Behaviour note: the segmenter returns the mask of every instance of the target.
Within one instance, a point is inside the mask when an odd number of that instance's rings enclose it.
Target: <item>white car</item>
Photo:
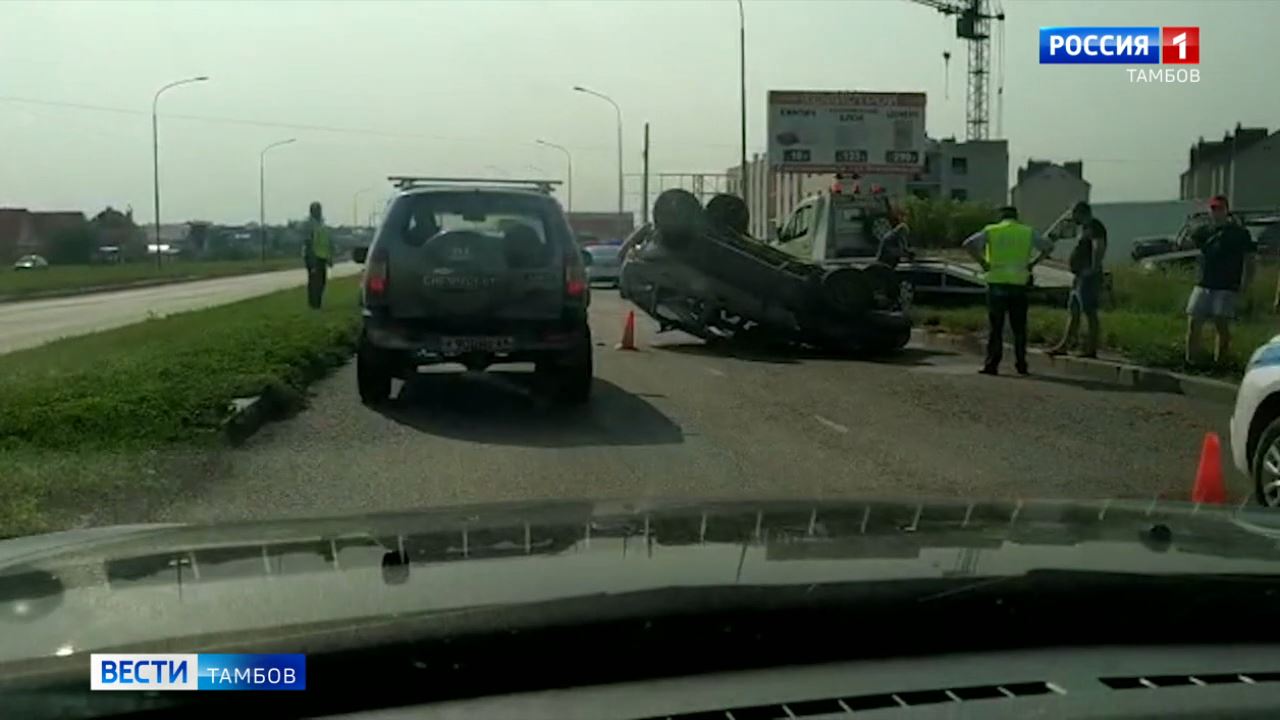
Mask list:
[[[597,244],[585,247],[584,251],[591,255],[592,260],[586,268],[589,280],[593,283],[603,282],[618,286],[620,277],[621,257],[620,252],[622,244]]]
[[[1276,336],[1256,350],[1251,357],[1238,391],[1230,428],[1232,458],[1236,467],[1253,481],[1258,502],[1269,507],[1280,507],[1280,336]]]

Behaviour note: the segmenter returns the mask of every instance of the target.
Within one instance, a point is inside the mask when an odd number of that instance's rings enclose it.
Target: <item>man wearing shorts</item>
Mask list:
[[[1081,357],[1096,357],[1101,332],[1098,311],[1103,273],[1102,264],[1107,245],[1107,232],[1105,226],[1092,215],[1091,208],[1087,202],[1079,201],[1071,208],[1071,218],[1079,229],[1079,237],[1069,259],[1069,265],[1074,277],[1068,301],[1069,317],[1064,335],[1061,341],[1046,352],[1051,355],[1063,355],[1076,342],[1082,314],[1088,325],[1085,341],[1080,353]]]
[[[1211,223],[1193,230],[1191,239],[1200,251],[1197,280],[1187,302],[1188,327],[1186,339],[1185,359],[1188,366],[1194,366],[1201,351],[1201,337],[1205,320],[1213,321],[1216,334],[1215,362],[1221,364],[1227,360],[1230,342],[1230,323],[1234,316],[1238,296],[1246,290],[1253,276],[1257,246],[1249,232],[1230,218],[1227,199],[1223,196],[1215,196],[1209,203]]]

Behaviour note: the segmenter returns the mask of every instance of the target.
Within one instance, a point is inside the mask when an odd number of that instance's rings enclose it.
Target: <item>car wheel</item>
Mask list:
[[[581,405],[589,401],[594,372],[592,344],[590,330],[585,328],[583,338],[576,347],[560,355],[538,361],[534,369],[547,383],[554,399],[559,403],[567,405]]]
[[[1269,507],[1280,507],[1280,417],[1270,423],[1263,432],[1257,444],[1252,463],[1252,476],[1255,486],[1255,497],[1261,505]]]
[[[910,343],[912,335],[910,327],[897,331],[892,337],[888,347],[892,351],[898,351],[903,349]]]
[[[384,353],[374,348],[363,346],[357,352],[357,380],[359,393],[363,403],[372,405],[385,402],[390,398],[392,376],[389,362]]]

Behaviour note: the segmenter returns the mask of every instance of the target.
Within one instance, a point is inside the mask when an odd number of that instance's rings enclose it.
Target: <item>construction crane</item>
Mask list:
[[[948,16],[956,15],[956,37],[969,42],[966,124],[966,140],[987,140],[990,134],[989,89],[991,71],[990,42],[990,24],[992,20],[998,21],[1002,39],[1005,16],[997,0],[909,0],[914,3],[930,7]],[[1001,75],[998,92],[1002,103],[1003,79],[1003,56],[999,64]],[[998,44],[998,51],[1003,55],[1003,40]]]

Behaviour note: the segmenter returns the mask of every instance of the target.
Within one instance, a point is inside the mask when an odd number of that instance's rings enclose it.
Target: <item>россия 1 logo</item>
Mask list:
[[[1193,66],[1200,63],[1199,26],[1139,27],[1041,27],[1039,36],[1040,64],[1091,64]],[[1198,83],[1200,79],[1199,67],[1164,67],[1160,68],[1127,68],[1130,82],[1159,83]]]

